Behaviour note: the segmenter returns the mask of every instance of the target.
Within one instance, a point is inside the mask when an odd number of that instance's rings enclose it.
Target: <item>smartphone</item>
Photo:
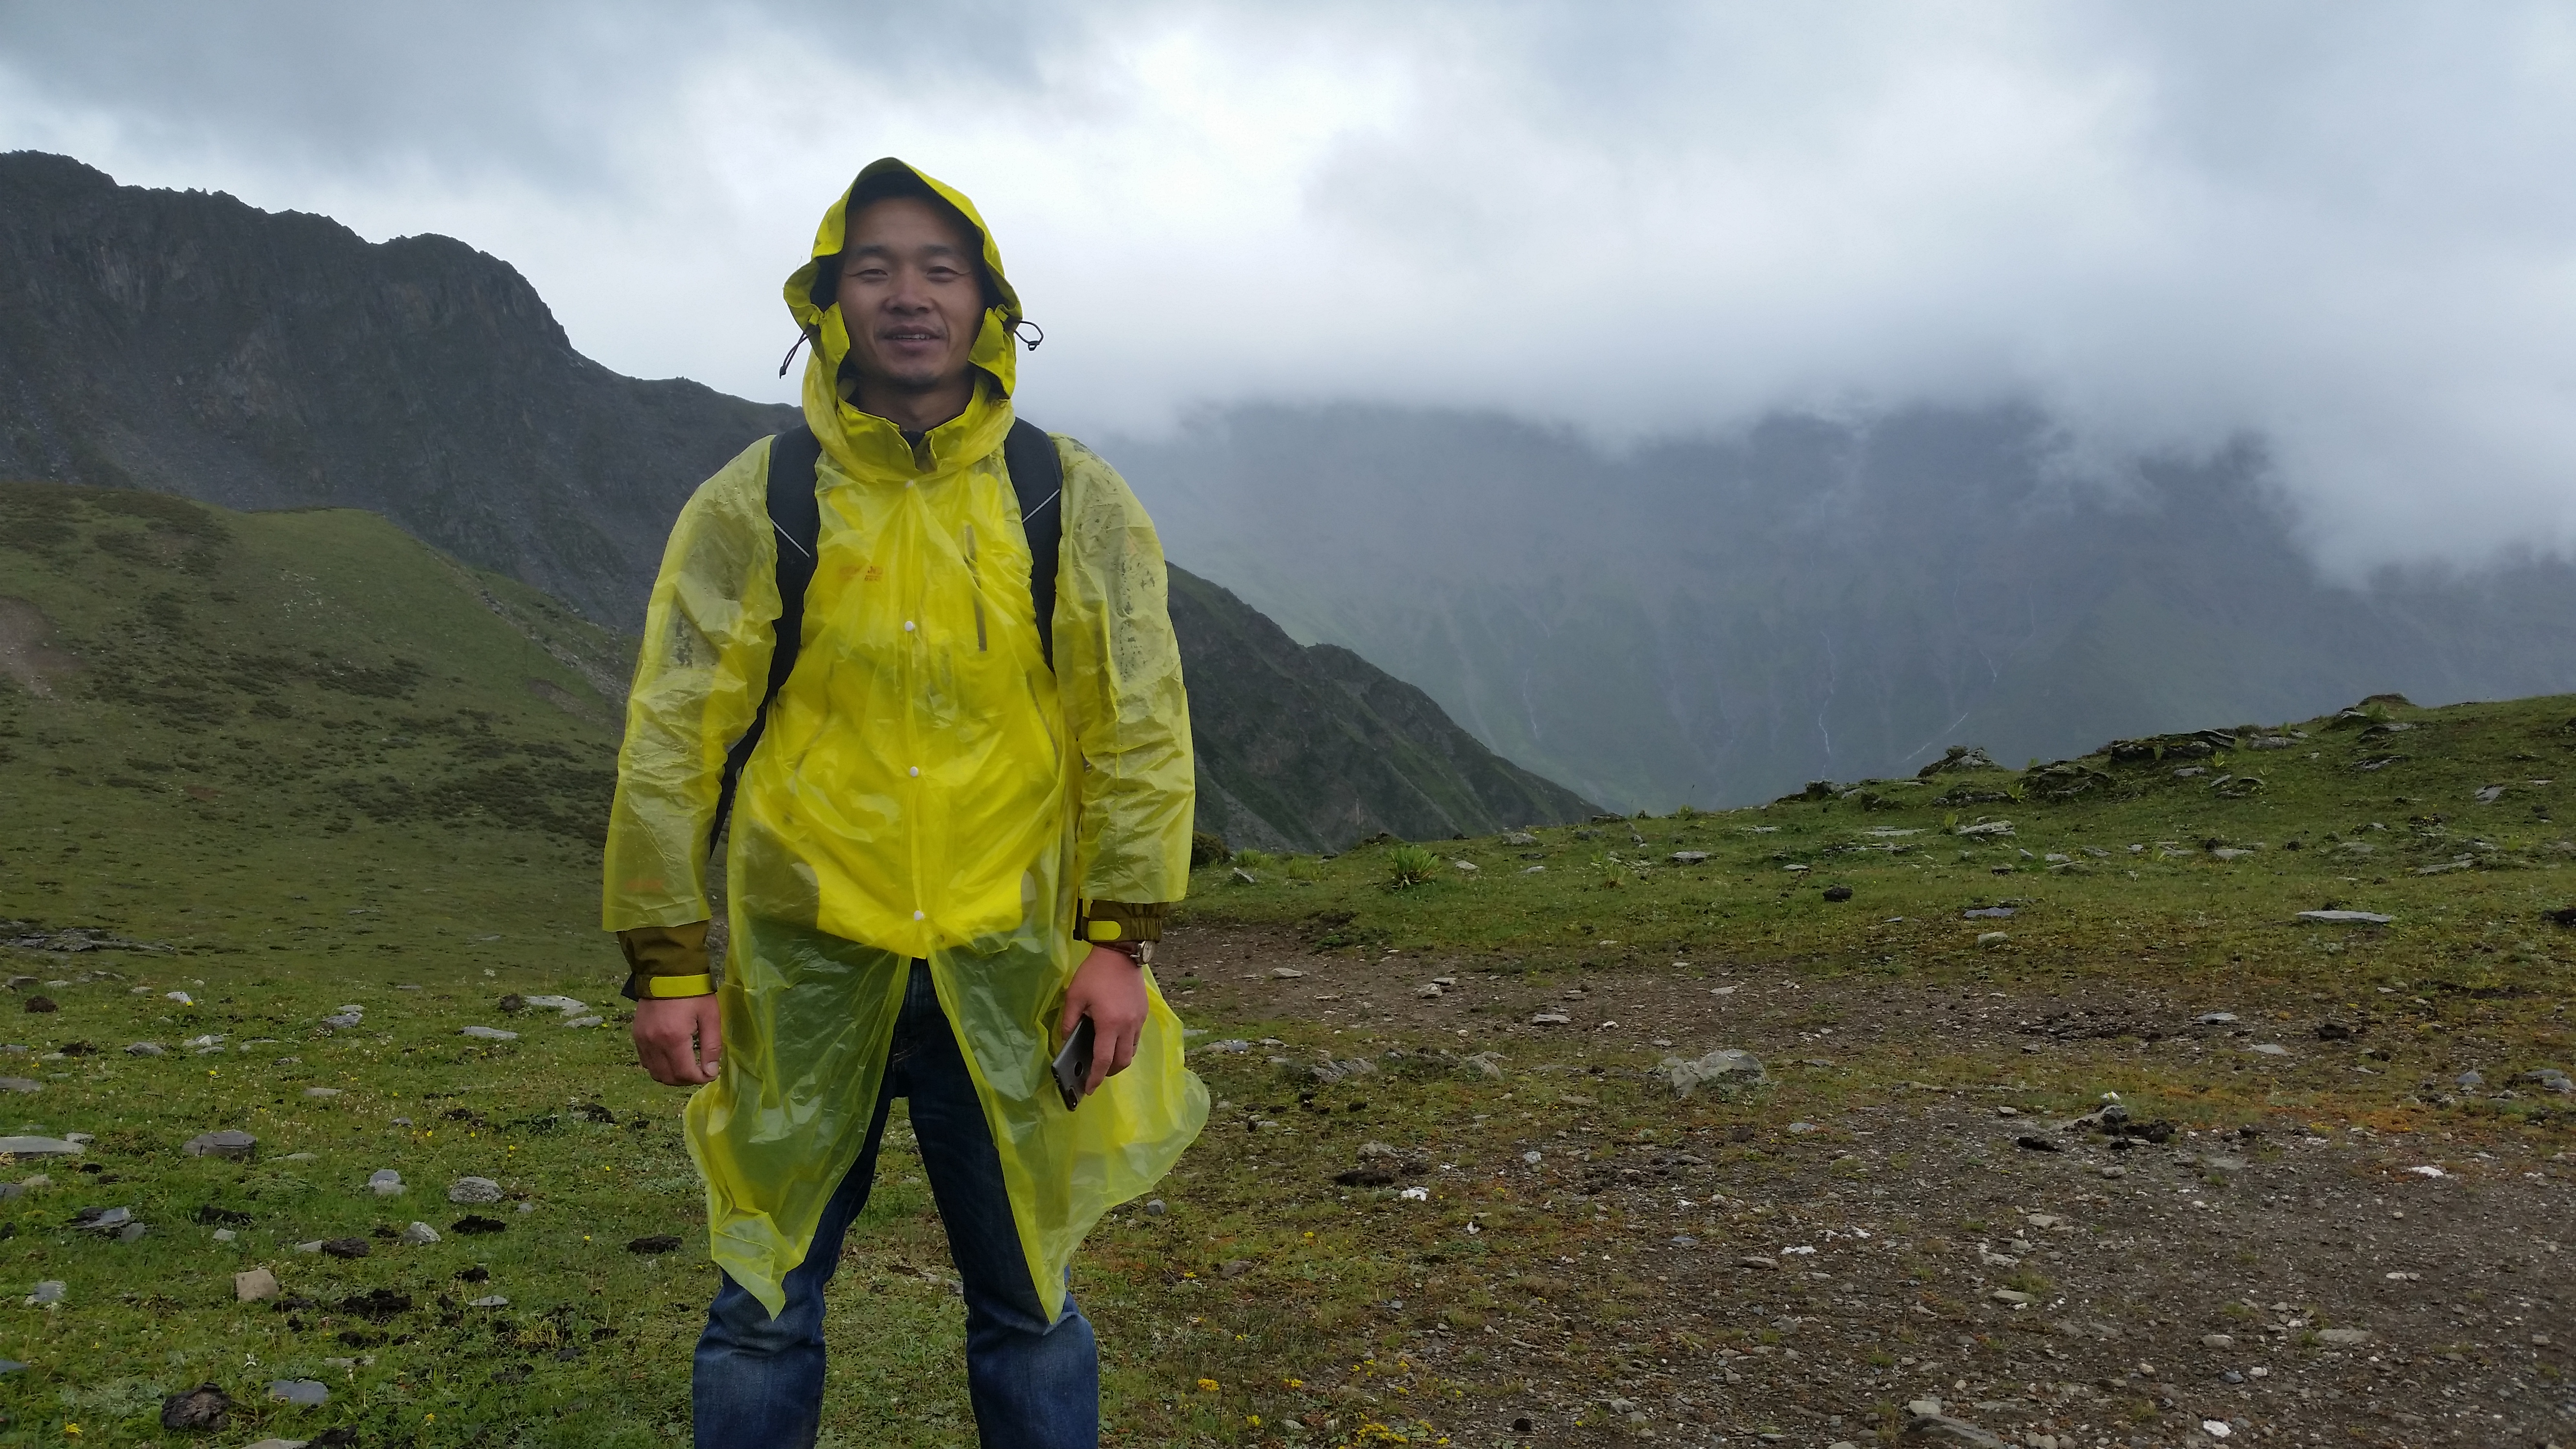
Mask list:
[[[1053,1060],[1053,1076],[1068,1110],[1076,1108],[1085,1094],[1092,1065],[1095,1035],[1092,1019],[1086,1015],[1080,1020],[1063,1047]]]

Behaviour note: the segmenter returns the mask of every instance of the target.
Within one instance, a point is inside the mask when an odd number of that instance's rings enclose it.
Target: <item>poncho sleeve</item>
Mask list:
[[[780,603],[775,580],[776,555],[765,506],[768,440],[761,440],[699,487],[674,525],[650,600],[627,708],[627,720],[605,849],[602,925],[611,930],[684,924],[709,919],[705,864],[726,751],[749,725],[764,690]]]
[[[1079,810],[1074,876],[1082,898],[1137,903],[1178,901],[1187,888],[1195,787],[1187,701],[1178,645],[1170,622],[1165,560],[1152,522],[1123,477],[1078,441],[1058,439],[1064,466],[1065,543],[1053,631],[1059,693],[1079,757]]]

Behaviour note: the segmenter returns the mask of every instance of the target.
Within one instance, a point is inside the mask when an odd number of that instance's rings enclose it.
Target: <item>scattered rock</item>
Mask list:
[[[1972,919],[1990,918],[1995,919],[2010,919],[2016,914],[2015,908],[1997,906],[1996,907],[1972,908],[1963,911],[1963,918]]]
[[[1693,865],[1705,862],[1710,857],[1707,852],[1685,850],[1672,853],[1669,858],[1675,863]]]
[[[85,1207],[78,1210],[70,1225],[76,1229],[94,1232],[104,1235],[115,1233],[134,1220],[130,1207],[119,1206],[110,1208]]]
[[[43,1084],[34,1080],[16,1077],[0,1077],[0,1091],[23,1093],[35,1093],[43,1090]]]
[[[1445,994],[1444,988],[1437,984],[1427,983],[1417,989],[1414,994],[1420,999],[1437,999]]]
[[[590,1011],[587,1003],[563,995],[537,995],[524,998],[524,1006],[555,1010],[568,1015],[575,1015]]]
[[[237,1301],[246,1303],[260,1301],[278,1296],[280,1286],[273,1272],[269,1268],[261,1267],[238,1272],[233,1277]]]
[[[507,1226],[502,1220],[479,1215],[468,1215],[451,1225],[451,1231],[468,1236],[493,1234],[505,1231]]]
[[[673,1251],[680,1247],[682,1241],[677,1235],[662,1234],[640,1237],[632,1240],[626,1245],[628,1252],[644,1255],[657,1255]]]
[[[334,1098],[343,1094],[343,1089],[323,1086],[306,1087],[302,1094],[308,1098],[317,1099],[325,1099]]]
[[[507,1307],[510,1301],[505,1295],[493,1294],[469,1300],[467,1306],[481,1308],[498,1308]]]
[[[1822,894],[1825,901],[1837,903],[1846,902],[1853,898],[1854,891],[1849,885],[1838,884],[1825,888]]]
[[[80,1155],[83,1151],[82,1146],[69,1140],[43,1136],[0,1136],[0,1153],[21,1158]]]
[[[2024,1134],[2016,1137],[2014,1144],[2022,1149],[2048,1153],[2054,1153],[2062,1151],[2061,1145],[2052,1139],[2034,1134]]]
[[[2199,1341],[2202,1347],[2223,1350],[2235,1347],[2235,1340],[2232,1335],[2221,1333],[2204,1334]]]
[[[1744,1085],[1762,1085],[1768,1080],[1762,1062],[1747,1050],[1720,1048],[1694,1061],[1666,1056],[1657,1069],[1680,1096],[1689,1097],[1703,1084]]]
[[[310,1407],[321,1406],[329,1401],[329,1391],[326,1385],[315,1379],[273,1380],[269,1386],[269,1398],[292,1405]]]
[[[2344,1346],[2356,1346],[2369,1343],[2373,1336],[2370,1330],[2355,1328],[2330,1328],[2318,1330],[2315,1337],[2322,1343]]]
[[[2287,1057],[2292,1054],[2287,1047],[2277,1043],[2262,1043],[2249,1046],[2247,1050],[2255,1054],[2278,1057]]]
[[[36,1284],[34,1290],[25,1300],[30,1305],[41,1305],[59,1303],[65,1300],[67,1293],[67,1284],[61,1280],[45,1280]]]
[[[447,1191],[447,1198],[452,1203],[469,1205],[495,1203],[502,1200],[503,1192],[499,1182],[485,1177],[467,1176],[453,1180]]]
[[[1780,1266],[1774,1257],[1755,1255],[1748,1255],[1737,1258],[1736,1265],[1741,1268],[1763,1270],[1775,1270]]]
[[[1932,1443],[1974,1446],[1978,1449],[2010,1449],[2005,1441],[1989,1431],[1962,1420],[1939,1413],[1913,1415],[1905,1431],[1909,1437],[1918,1437]]]
[[[2033,1295],[2015,1290],[1998,1288],[1990,1292],[1989,1297],[1994,1301],[2014,1307],[2026,1307],[2037,1301]]]
[[[1153,1199],[1146,1202],[1144,1206],[1145,1215],[1157,1217],[1165,1215],[1168,1210],[1166,1203],[1160,1199]]]
[[[2345,909],[2322,909],[2298,912],[2298,919],[2323,924],[2364,924],[2383,925],[2393,923],[2394,917],[2389,915]]]
[[[232,1402],[220,1386],[210,1382],[188,1391],[168,1396],[161,1407],[160,1421],[163,1429],[175,1432],[219,1431],[224,1428]]]
[[[2481,1072],[2472,1069],[2463,1072],[2455,1079],[2455,1083],[2461,1090],[2472,1091],[2482,1088],[2486,1083]]]
[[[1530,1024],[1535,1026],[1566,1025],[1571,1023],[1571,1017],[1561,1012],[1549,1011],[1539,1011],[1530,1018]]]
[[[518,1039],[518,1033],[477,1024],[461,1028],[458,1034],[472,1039],[499,1042],[514,1041]]]
[[[159,1057],[166,1054],[166,1049],[162,1044],[150,1041],[138,1041],[127,1045],[123,1050],[129,1055],[140,1057]]]
[[[24,1005],[24,1010],[31,1013],[53,1013],[59,1010],[57,1003],[42,995],[29,996]]]
[[[2239,1021],[2239,1017],[2233,1013],[2222,1011],[2214,1011],[2199,1015],[2193,1019],[2195,1024],[2204,1025],[2233,1025]]]
[[[399,1241],[409,1246],[423,1246],[435,1244],[441,1241],[439,1234],[425,1222],[414,1221],[399,1235]]]
[[[392,1196],[402,1194],[406,1189],[398,1170],[380,1169],[371,1174],[367,1184],[368,1188],[378,1196]]]
[[[1992,948],[2007,944],[2010,938],[2007,933],[1999,931],[1980,933],[1976,938],[1975,944],[1982,948]]]
[[[237,1129],[228,1129],[199,1135],[183,1144],[183,1152],[188,1156],[247,1159],[254,1155],[257,1143],[253,1135]]]
[[[343,1259],[357,1259],[369,1256],[371,1252],[371,1244],[367,1239],[358,1237],[345,1237],[321,1241],[319,1250],[322,1254]]]

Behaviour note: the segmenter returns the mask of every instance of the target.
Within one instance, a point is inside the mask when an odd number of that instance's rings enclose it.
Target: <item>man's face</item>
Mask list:
[[[900,392],[934,392],[963,382],[984,309],[979,266],[968,234],[943,212],[918,198],[898,197],[872,202],[851,219],[837,296],[863,390],[882,388]]]

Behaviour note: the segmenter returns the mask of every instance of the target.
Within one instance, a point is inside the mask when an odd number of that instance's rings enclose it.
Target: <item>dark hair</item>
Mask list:
[[[818,310],[829,307],[836,300],[847,240],[862,210],[882,200],[905,198],[923,201],[952,223],[966,237],[979,282],[984,307],[988,309],[1003,302],[1001,292],[983,262],[984,236],[980,228],[952,203],[910,170],[891,168],[863,179],[852,189],[846,202],[844,222],[844,252],[820,260],[811,285],[809,296]]]

